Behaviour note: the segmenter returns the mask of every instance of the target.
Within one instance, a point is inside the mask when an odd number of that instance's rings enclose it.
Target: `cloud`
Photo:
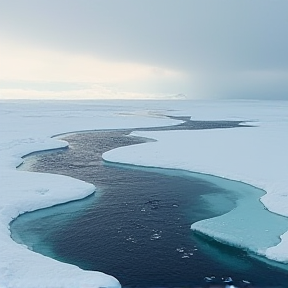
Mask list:
[[[0,37],[1,44],[0,49],[0,61],[1,65],[0,76],[0,98],[13,99],[17,98],[24,99],[31,98],[36,99],[153,99],[172,98],[179,92],[172,88],[168,93],[167,89],[160,88],[153,91],[154,86],[170,87],[172,83],[183,81],[187,76],[183,72],[161,67],[134,62],[124,62],[101,59],[91,55],[80,54],[59,50],[50,50],[27,44]]]
[[[288,9],[288,0],[243,0],[239,1],[223,0],[152,0],[108,0],[61,0],[57,1],[15,0],[0,3],[0,36],[18,42],[18,51],[15,58],[7,57],[5,72],[0,77],[11,80],[17,78],[44,81],[85,81],[96,83],[118,83],[118,87],[129,92],[155,93],[186,94],[191,98],[229,98],[240,97],[258,98],[277,97],[286,100],[288,92],[286,74],[288,70],[288,40],[286,36],[288,29],[287,13]]]
[[[222,0],[218,1],[212,0],[152,0],[137,1],[131,0],[103,0],[60,0],[56,2],[47,0],[37,1],[15,1],[2,4],[0,22],[3,32],[13,35],[22,41],[28,41],[47,48],[82,54],[87,54],[115,61],[151,63],[157,66],[173,67],[178,70],[212,69],[223,69],[239,67],[253,69],[268,68],[274,65],[274,68],[287,67],[288,61],[282,57],[287,54],[288,42],[287,37],[283,37],[288,27],[287,18],[288,2],[284,0],[273,1],[269,0],[244,0],[240,1]]]
[[[170,69],[138,63],[130,62],[120,62],[103,60],[93,56],[82,54],[70,53],[66,51],[41,49],[32,46],[28,46],[15,42],[0,38],[1,43],[0,50],[0,58],[1,64],[0,79],[7,81],[45,81],[74,82],[111,83],[119,83],[129,81],[134,81],[154,79],[171,79],[184,77],[184,73]]]

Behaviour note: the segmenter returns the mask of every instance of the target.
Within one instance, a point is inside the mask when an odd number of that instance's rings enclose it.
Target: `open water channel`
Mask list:
[[[215,276],[214,285],[223,285],[222,278],[232,277],[237,287],[244,287],[248,285],[266,287],[287,287],[288,279],[288,270],[251,258],[246,251],[221,244],[213,240],[194,233],[190,228],[192,223],[226,213],[235,207],[238,194],[228,191],[194,174],[188,175],[176,170],[156,169],[112,164],[103,161],[101,156],[104,152],[117,147],[141,143],[145,140],[129,136],[130,130],[117,131],[98,131],[73,134],[60,137],[69,142],[69,148],[33,154],[27,157],[21,169],[67,175],[92,183],[97,187],[96,193],[84,199],[29,213],[22,215],[11,223],[12,236],[15,241],[27,245],[31,250],[65,262],[74,264],[84,269],[101,271],[116,277],[124,287],[192,287],[209,285],[203,278]],[[249,128],[231,128],[239,126],[237,122],[198,122],[188,121],[183,124],[159,129],[209,129],[216,128],[249,129]],[[235,185],[246,185],[236,182]]]

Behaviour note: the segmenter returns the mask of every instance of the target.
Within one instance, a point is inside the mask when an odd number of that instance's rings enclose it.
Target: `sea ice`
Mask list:
[[[21,157],[35,151],[66,147],[67,143],[50,137],[64,133],[88,130],[145,127],[171,125],[179,122],[163,117],[164,114],[177,116],[190,115],[195,120],[230,120],[245,121],[254,127],[190,131],[137,132],[131,135],[152,138],[158,141],[116,149],[107,153],[102,157],[108,161],[138,165],[178,169],[209,174],[244,182],[263,189],[266,193],[260,200],[269,210],[281,215],[288,216],[288,183],[287,170],[288,156],[287,152],[288,142],[288,104],[284,101],[222,101],[214,102],[180,101],[174,102],[158,101],[85,101],[81,102],[33,101],[1,101],[0,110],[1,125],[0,130],[0,187],[0,241],[1,245],[0,264],[0,287],[6,288],[83,287],[120,287],[119,282],[111,276],[98,272],[84,271],[75,266],[59,262],[28,250],[25,246],[16,244],[10,237],[9,223],[20,214],[30,211],[85,197],[96,189],[93,185],[68,177],[56,175],[17,171],[16,168],[22,161]],[[288,261],[288,228],[282,230],[281,243],[272,243],[270,248],[260,240],[262,252],[266,257],[280,261]],[[208,220],[194,225],[198,231],[207,229],[205,233],[219,236],[220,232]],[[253,249],[258,250],[257,242]],[[225,221],[231,221],[227,215]]]

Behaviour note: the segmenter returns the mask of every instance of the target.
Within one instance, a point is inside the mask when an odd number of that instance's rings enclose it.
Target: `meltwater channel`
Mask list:
[[[235,191],[229,191],[192,173],[188,175],[180,171],[117,165],[104,162],[101,157],[104,152],[120,146],[131,145],[144,142],[143,139],[127,136],[132,131],[124,130],[122,131],[102,131],[73,134],[61,137],[69,142],[69,148],[47,152],[35,153],[26,158],[22,169],[33,171],[62,174],[74,177],[94,184],[97,188],[96,193],[84,199],[24,214],[11,223],[12,237],[16,242],[27,245],[29,249],[61,261],[74,264],[83,269],[101,271],[116,277],[124,287],[192,287],[208,285],[203,279],[207,277],[215,276],[215,285],[223,284],[221,278],[231,276],[238,287],[246,287],[250,281],[253,286],[270,287],[287,287],[288,279],[288,271],[250,257],[246,251],[215,242],[210,238],[199,235],[190,230],[191,224],[197,221],[221,215],[235,208],[238,195]],[[190,129],[199,129],[236,126],[240,123],[191,123]],[[182,123],[177,129],[188,129]],[[234,181],[233,185],[245,185]]]

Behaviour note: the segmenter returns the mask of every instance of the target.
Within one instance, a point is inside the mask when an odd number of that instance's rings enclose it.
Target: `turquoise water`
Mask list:
[[[282,218],[267,224],[265,213],[272,214],[264,209],[261,203],[257,200],[264,192],[251,186],[206,175],[193,174],[184,171],[148,168],[109,164],[101,161],[102,152],[121,146],[135,144],[143,141],[123,136],[123,131],[73,134],[65,138],[70,144],[69,149],[41,154],[35,154],[27,163],[32,171],[52,172],[72,176],[95,184],[98,189],[95,194],[83,200],[22,215],[11,224],[13,238],[18,242],[23,243],[35,251],[62,261],[74,264],[84,269],[102,271],[118,278],[124,287],[194,287],[205,284],[204,277],[214,275],[220,284],[221,278],[231,276],[239,287],[245,286],[244,280],[250,281],[257,286],[277,286],[285,287],[288,282],[287,265],[280,268],[255,259],[246,251],[228,246],[193,232],[190,228],[191,224],[211,217],[207,225],[210,229],[217,225],[217,217],[232,210],[244,215],[250,220],[258,219],[258,226],[267,225],[278,233],[282,229]],[[259,236],[259,240],[264,247],[270,241],[276,241],[273,237],[262,240]],[[245,224],[239,227],[239,233],[247,234]]]
[[[219,240],[224,243],[232,243],[237,246],[259,254],[263,254],[267,248],[277,245],[280,241],[279,236],[285,233],[288,229],[288,218],[269,212],[260,201],[260,197],[264,195],[264,191],[246,184],[211,176],[203,175],[197,176],[203,178],[210,182],[226,190],[228,194],[232,193],[237,195],[236,206],[230,212],[220,216],[204,220],[193,224],[191,229],[199,230]],[[216,203],[217,199],[213,198],[210,202],[212,207]]]

